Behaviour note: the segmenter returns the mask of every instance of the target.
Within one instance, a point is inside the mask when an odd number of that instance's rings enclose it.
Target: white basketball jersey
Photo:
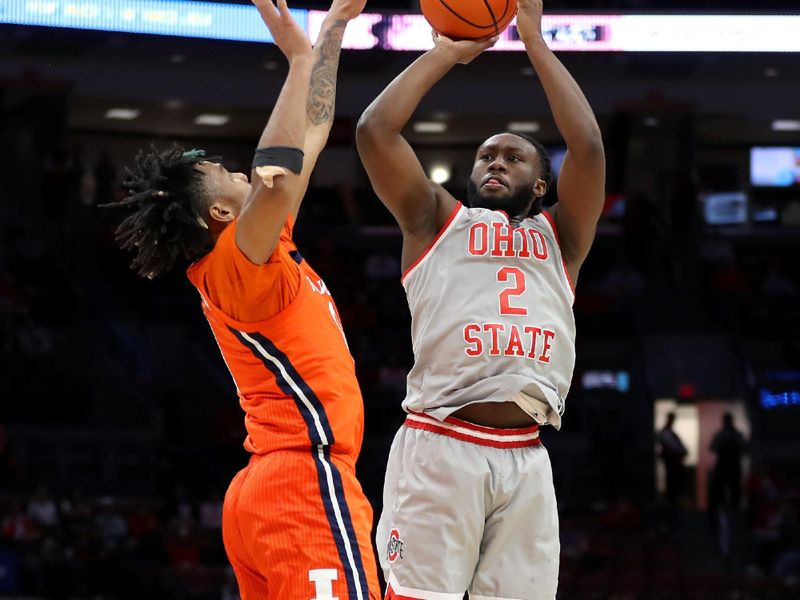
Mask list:
[[[574,292],[563,262],[555,226],[549,214],[542,213],[512,226],[504,212],[478,208],[467,208],[459,203],[431,246],[404,274],[403,280],[412,318],[412,341],[415,363],[407,379],[407,395],[402,407],[407,411],[424,412],[440,420],[470,403],[514,401],[537,420],[559,427],[573,372],[575,357],[575,325],[572,307]]]

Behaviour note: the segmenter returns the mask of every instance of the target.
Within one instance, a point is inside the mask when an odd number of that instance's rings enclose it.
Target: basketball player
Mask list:
[[[257,149],[251,183],[245,174],[228,172],[221,164],[204,159],[201,152],[175,150],[138,156],[137,168],[126,183],[132,195],[121,203],[136,209],[118,228],[118,241],[137,252],[133,266],[150,279],[169,269],[180,255],[194,261],[187,275],[201,295],[202,307],[237,386],[247,431],[245,447],[252,454],[248,466],[235,476],[226,494],[223,512],[223,539],[244,600],[378,600],[380,592],[370,539],[372,512],[353,471],[362,441],[363,404],[352,360],[329,289],[302,257],[291,239],[294,222],[313,168],[332,126],[339,54],[346,23],[362,11],[365,0],[334,0],[313,53],[306,34],[291,16],[285,0],[253,0],[290,65],[288,75]]]
[[[408,415],[393,443],[386,475],[383,510],[377,531],[377,546],[388,584],[387,599],[461,600],[465,591],[479,600],[554,600],[557,587],[559,547],[556,503],[548,454],[539,442],[539,427],[548,424],[559,427],[575,363],[575,327],[572,309],[575,282],[592,243],[604,199],[605,158],[600,131],[589,104],[573,78],[546,45],[541,33],[541,0],[520,0],[517,25],[528,55],[544,89],[556,124],[568,148],[558,182],[558,205],[543,211],[542,200],[550,180],[550,162],[540,143],[509,133],[494,134],[479,146],[470,178],[467,207],[429,179],[401,132],[427,91],[455,65],[468,63],[495,40],[455,42],[440,36],[433,47],[399,75],[367,109],[358,124],[358,150],[377,194],[397,219],[403,234],[403,282],[410,307],[415,364],[408,377],[408,393],[403,405]],[[499,110],[525,99],[497,98]]]

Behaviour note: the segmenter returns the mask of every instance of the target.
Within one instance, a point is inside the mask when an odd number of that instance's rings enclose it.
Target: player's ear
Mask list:
[[[534,185],[534,193],[537,198],[544,196],[547,190],[547,184],[542,178],[536,178]]]
[[[227,223],[235,219],[236,215],[231,209],[228,203],[221,199],[214,200],[210,205],[208,211],[211,218],[216,221]]]

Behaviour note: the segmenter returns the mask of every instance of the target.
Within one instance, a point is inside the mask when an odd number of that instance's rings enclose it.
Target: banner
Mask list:
[[[555,51],[608,52],[800,52],[800,15],[707,15],[564,14],[543,16],[543,34],[550,48]],[[271,37],[252,5],[172,0],[3,0],[0,4],[0,23],[33,26],[52,27],[251,42],[272,42]],[[344,48],[357,50],[422,51],[432,47],[430,27],[421,15],[365,13],[349,24],[344,41]],[[292,13],[314,42],[325,15],[324,11],[292,9]],[[513,20],[493,49],[497,51],[523,51]]]

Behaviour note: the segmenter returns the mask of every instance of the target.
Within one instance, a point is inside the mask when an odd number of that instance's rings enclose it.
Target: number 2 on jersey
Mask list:
[[[500,315],[528,315],[528,307],[512,306],[511,301],[512,298],[522,295],[526,289],[526,282],[525,275],[519,268],[513,267],[503,267],[497,271],[497,281],[500,283],[507,283],[514,279],[511,285],[499,293],[499,311]]]

